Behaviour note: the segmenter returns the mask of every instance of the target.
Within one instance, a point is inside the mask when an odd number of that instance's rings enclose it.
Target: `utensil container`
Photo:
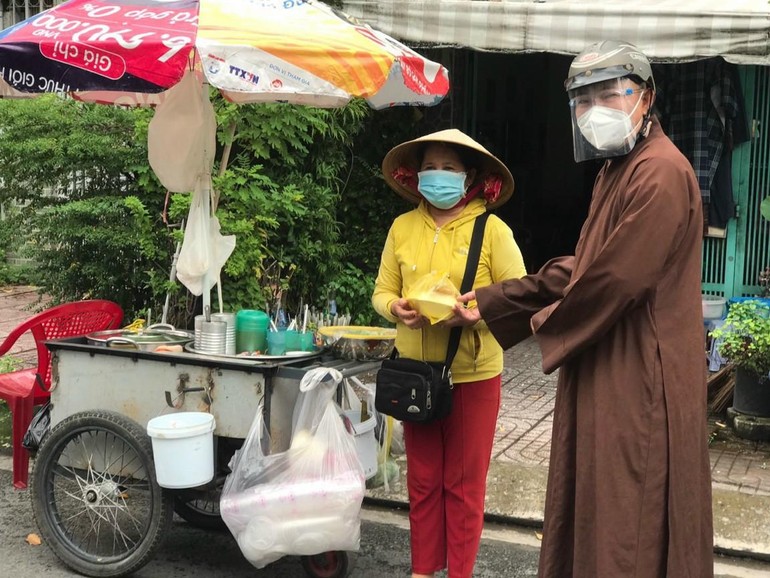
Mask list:
[[[285,351],[300,351],[302,350],[300,338],[300,333],[296,330],[285,330]]]
[[[299,334],[300,346],[300,350],[307,352],[311,352],[315,350],[315,334],[310,331]]]
[[[278,331],[271,331],[267,333],[267,351],[269,355],[274,355],[278,356],[286,354],[286,331]]]

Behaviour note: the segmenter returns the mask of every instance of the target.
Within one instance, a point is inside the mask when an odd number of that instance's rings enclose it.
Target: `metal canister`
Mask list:
[[[227,323],[224,321],[207,321],[204,319],[201,323],[199,347],[195,350],[201,353],[220,354],[226,354],[226,341]]]
[[[226,342],[225,353],[228,355],[236,355],[236,317],[234,313],[226,312],[221,313],[211,313],[211,321],[222,321],[226,323]]]

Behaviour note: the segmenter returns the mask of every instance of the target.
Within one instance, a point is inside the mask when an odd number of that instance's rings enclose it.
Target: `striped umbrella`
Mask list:
[[[55,92],[69,93],[79,99],[126,104],[157,104],[191,67],[233,103],[281,101],[325,107],[343,106],[351,97],[364,97],[374,109],[397,105],[431,105],[440,101],[449,89],[447,70],[393,39],[315,0],[69,0],[0,32],[0,70],[6,84],[0,88],[0,94],[13,97],[23,93]]]

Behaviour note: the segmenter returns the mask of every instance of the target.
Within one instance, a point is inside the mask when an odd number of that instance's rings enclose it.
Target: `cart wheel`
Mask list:
[[[39,450],[32,474],[31,492],[33,512],[42,536],[53,551],[67,566],[84,575],[96,577],[118,577],[132,573],[149,562],[170,526],[172,514],[171,497],[157,485],[150,440],[141,426],[123,415],[107,411],[89,411],[72,415],[55,426],[45,438]]]
[[[347,576],[349,565],[349,560],[347,552],[343,551],[330,551],[314,555],[302,556],[301,561],[304,571],[312,578],[343,578]]]
[[[209,490],[174,491],[174,511],[187,522],[199,528],[209,530],[226,530],[227,526],[221,516],[219,508],[222,486],[218,485],[217,487]]]

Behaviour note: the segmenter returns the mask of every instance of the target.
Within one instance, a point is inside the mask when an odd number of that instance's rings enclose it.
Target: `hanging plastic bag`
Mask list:
[[[35,452],[39,447],[44,437],[50,429],[50,412],[51,404],[48,402],[38,410],[31,421],[29,426],[22,439],[22,446],[30,452]]]
[[[242,448],[234,455],[230,465],[232,472],[226,479],[220,503],[221,515],[247,560],[257,568],[261,568],[285,555],[313,555],[336,550],[357,551],[360,543],[360,510],[365,490],[363,472],[356,453],[355,441],[346,426],[333,399],[336,388],[343,376],[337,371],[329,368],[316,368],[306,372],[300,384],[300,394],[294,409],[291,442],[287,451],[266,456],[265,450],[269,445],[261,410],[257,414]]]
[[[446,272],[433,271],[418,279],[416,283],[409,288],[404,296],[412,307],[433,324],[442,321],[451,317],[453,308],[460,293],[449,278]]]
[[[221,236],[219,220],[213,216],[207,218],[204,204],[209,202],[208,193],[209,187],[199,181],[195,188],[186,224],[183,243],[179,255],[176,272],[177,279],[195,295],[201,295],[212,288],[217,281],[222,267],[235,248],[236,240],[235,235]],[[204,279],[208,275],[208,285],[204,288]]]
[[[393,456],[393,446],[394,432],[397,427],[401,426],[401,422],[392,417],[377,412],[377,422],[376,437],[379,443],[377,457],[377,470],[374,476],[367,479],[366,484],[367,489],[383,488],[385,492],[389,492],[393,484],[398,481],[400,473],[400,469]]]

